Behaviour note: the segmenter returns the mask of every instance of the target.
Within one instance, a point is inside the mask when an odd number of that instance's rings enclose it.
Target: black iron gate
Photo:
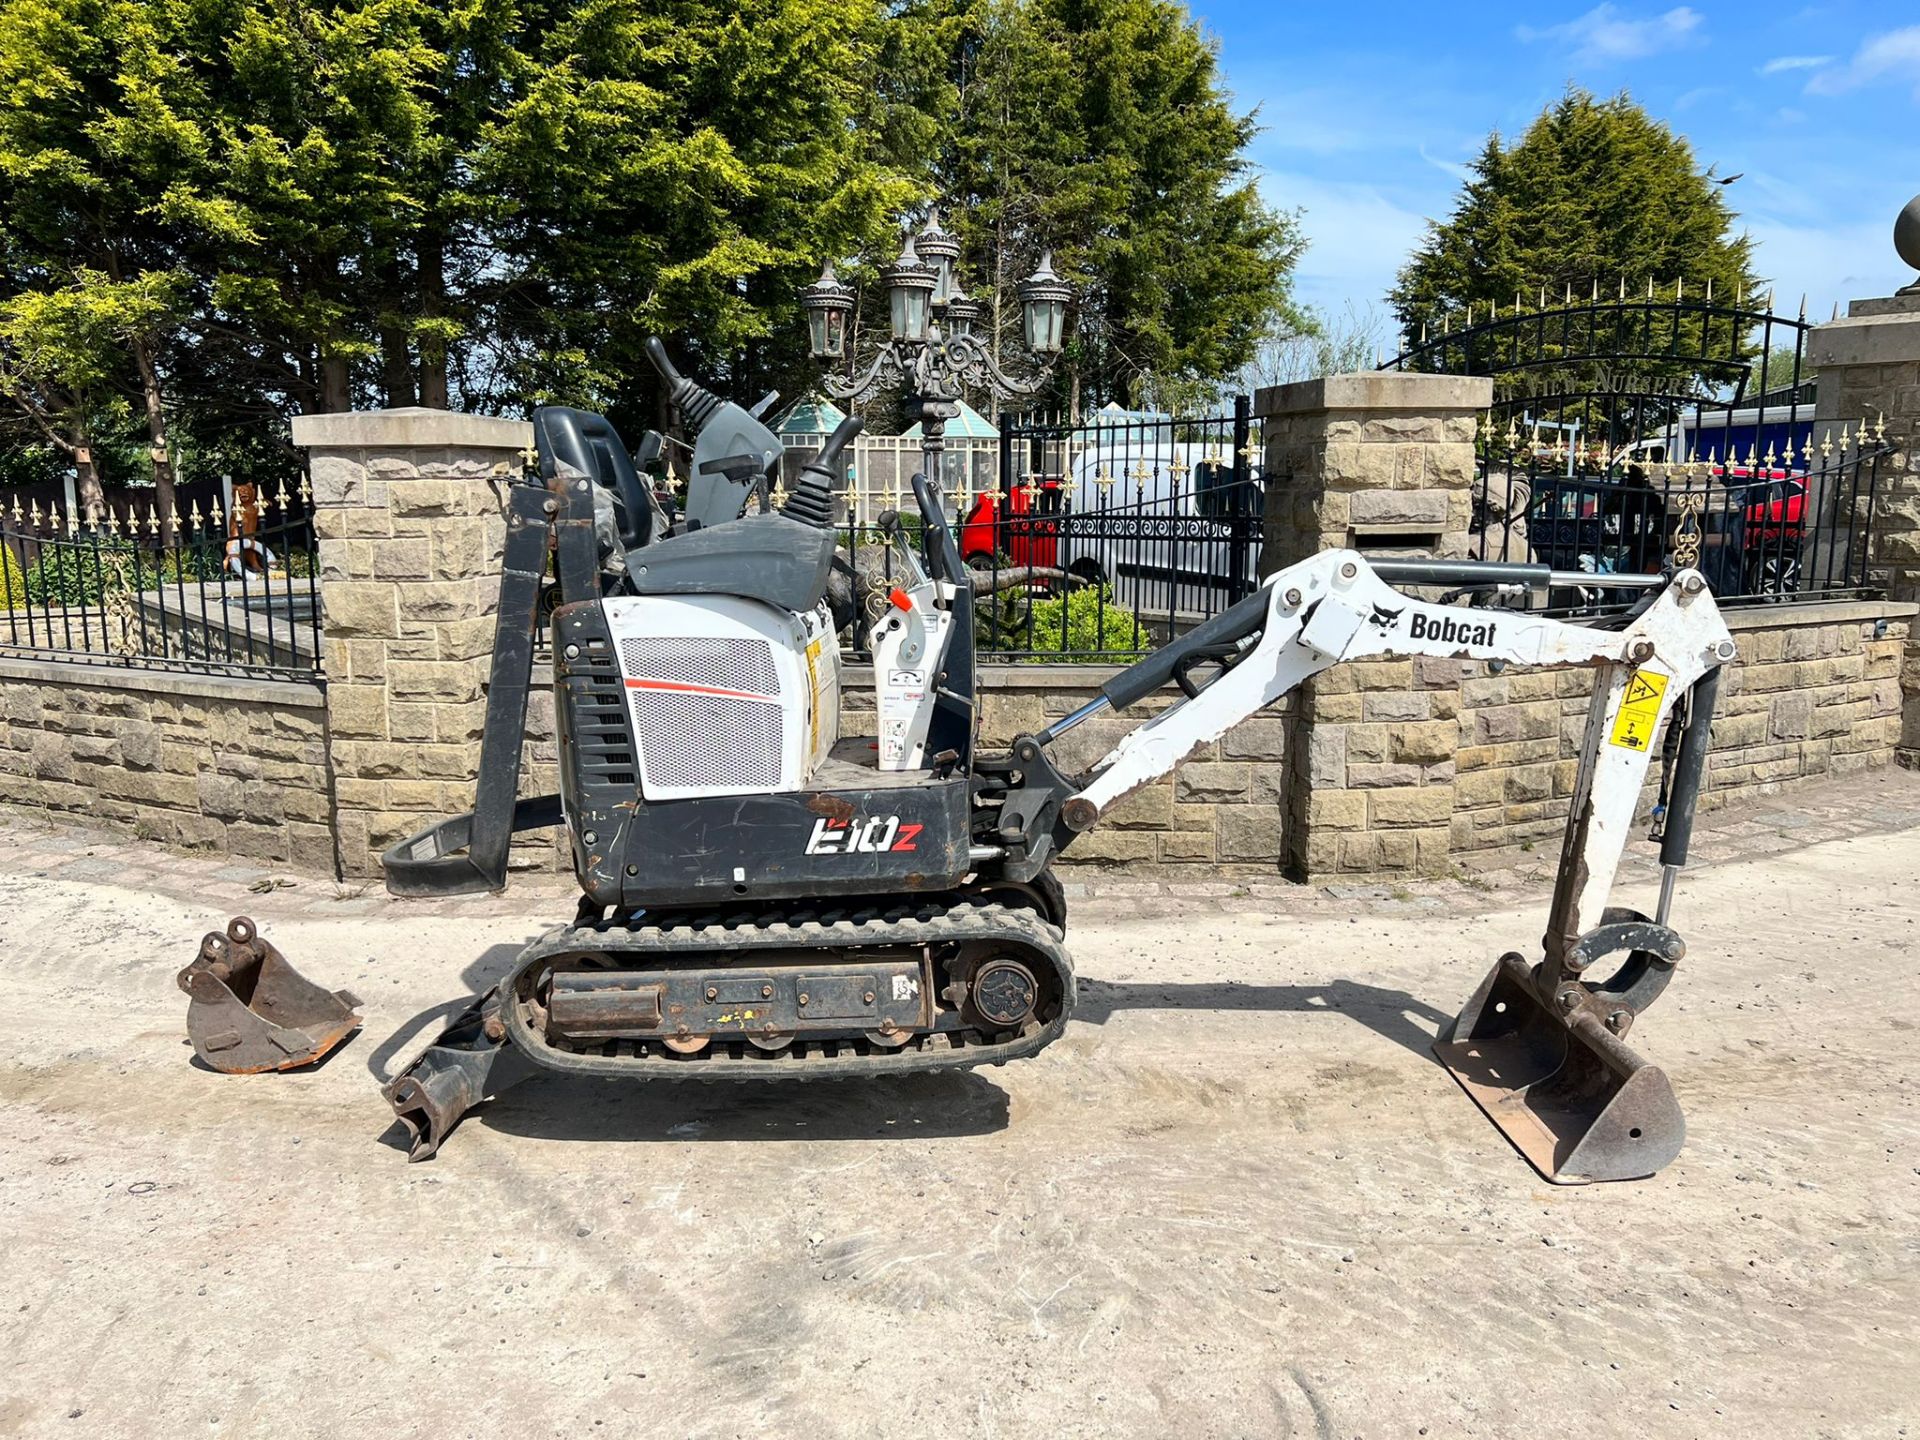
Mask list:
[[[1563,608],[1598,609],[1625,604],[1632,594],[1604,584],[1607,573],[1656,571],[1674,556],[1700,567],[1723,601],[1852,596],[1868,593],[1868,526],[1882,462],[1889,452],[1878,417],[1815,425],[1816,376],[1805,365],[1806,320],[1736,301],[1728,305],[1675,286],[1671,295],[1601,299],[1474,309],[1423,327],[1419,342],[1381,368],[1493,377],[1494,403],[1481,422],[1471,536],[1475,555],[1494,560],[1529,560],[1594,575],[1593,584],[1567,588],[1552,597]]]
[[[1126,411],[1111,406],[1073,421],[1058,417],[1001,415],[998,490],[973,498],[959,525],[963,557],[991,574],[1007,567],[1025,567],[1064,590],[1057,624],[1020,636],[1017,648],[1029,654],[1118,658],[1150,648],[1235,604],[1257,586],[1263,503],[1257,432],[1248,396],[1239,396],[1230,412],[1192,416]]]

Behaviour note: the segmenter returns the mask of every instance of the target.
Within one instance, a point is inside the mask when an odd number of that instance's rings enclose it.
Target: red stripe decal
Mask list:
[[[629,688],[687,693],[778,703],[778,696],[693,684],[652,679],[627,679],[624,684]]]

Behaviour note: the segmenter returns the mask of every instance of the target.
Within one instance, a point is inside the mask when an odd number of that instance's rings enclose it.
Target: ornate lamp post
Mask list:
[[[942,481],[945,422],[958,416],[960,391],[968,387],[987,389],[994,397],[1031,395],[1038,389],[1064,345],[1066,311],[1073,289],[1052,271],[1050,254],[1020,286],[1024,341],[1040,368],[1024,379],[1009,374],[995,362],[989,346],[977,332],[986,307],[964,295],[955,272],[960,242],[932,216],[918,233],[907,236],[898,259],[880,269],[888,291],[890,333],[864,369],[843,379],[829,370],[822,385],[837,400],[858,402],[894,380],[907,385],[903,407],[909,422],[922,425],[922,471],[937,490]],[[811,357],[829,365],[854,367],[846,330],[855,293],[836,278],[829,263],[818,280],[798,293],[808,317]]]

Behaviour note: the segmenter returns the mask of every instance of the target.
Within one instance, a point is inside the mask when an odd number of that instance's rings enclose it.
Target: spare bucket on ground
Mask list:
[[[361,1023],[360,1002],[350,991],[327,991],[303,977],[257,930],[250,918],[234,917],[224,932],[208,932],[197,956],[176,978],[190,999],[186,1028],[198,1058],[209,1067],[228,1073],[255,1073],[296,1068],[314,1063],[343,1042]]]

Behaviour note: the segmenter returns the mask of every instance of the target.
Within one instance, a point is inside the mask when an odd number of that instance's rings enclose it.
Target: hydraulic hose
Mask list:
[[[1711,727],[1722,671],[1715,667],[1697,681],[1691,694],[1686,724],[1674,770],[1661,848],[1661,865],[1674,869],[1686,863],[1692,826],[1707,760]]]

